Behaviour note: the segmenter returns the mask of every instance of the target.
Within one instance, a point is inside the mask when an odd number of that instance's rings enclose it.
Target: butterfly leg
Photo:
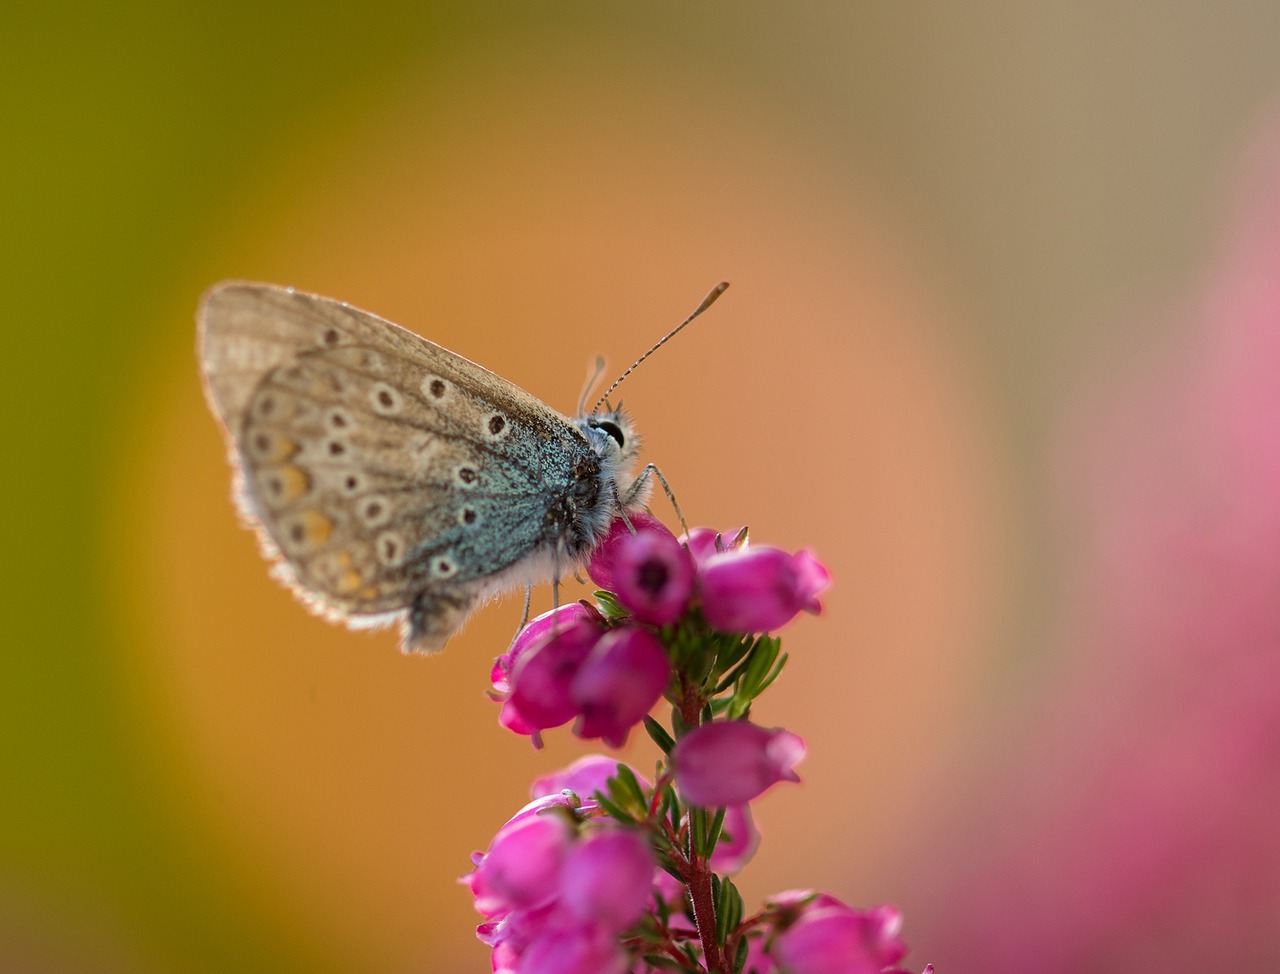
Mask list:
[[[457,631],[475,606],[476,600],[473,595],[463,592],[454,593],[437,591],[432,593],[420,592],[415,596],[401,629],[401,648],[404,653],[432,654],[441,650],[450,636]]]
[[[633,482],[620,502],[625,520],[625,508],[634,502],[635,498],[646,485],[650,474],[658,480],[674,510],[684,534],[688,536],[689,528],[672,490],[661,471],[655,464],[649,463],[640,472]]]
[[[531,583],[526,583],[522,617],[520,627],[522,629],[526,626],[529,620],[531,601],[531,595],[532,587]]]

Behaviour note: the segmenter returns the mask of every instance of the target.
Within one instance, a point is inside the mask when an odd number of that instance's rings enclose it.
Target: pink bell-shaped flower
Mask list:
[[[599,639],[574,676],[571,692],[580,716],[573,732],[582,739],[601,738],[612,747],[622,747],[631,728],[641,720],[661,697],[670,677],[671,665],[662,643],[649,631],[627,625],[612,630]]]
[[[551,627],[534,639],[517,657],[509,678],[510,696],[504,705],[502,722],[514,730],[516,725],[528,727],[535,731],[558,726],[571,720],[579,711],[570,691],[578,670],[605,630],[593,618],[574,617],[562,627]]]
[[[718,631],[734,633],[755,633],[772,632],[789,622],[801,611],[818,612],[822,608],[817,596],[829,586],[829,572],[808,550],[793,554],[769,547],[750,547],[712,555],[702,564],[699,578],[703,613],[708,623]]]
[[[620,518],[614,522],[604,542],[599,545],[592,557],[589,568],[592,579],[616,594],[619,600],[639,621],[656,626],[668,625],[677,620],[685,610],[693,591],[695,572],[694,561],[689,552],[665,526],[650,516],[629,516],[635,529],[634,534]]]
[[[707,807],[740,805],[755,799],[774,783],[785,780],[800,781],[793,768],[805,755],[805,744],[799,736],[782,729],[766,729],[745,721],[720,720],[696,728],[678,741],[670,755],[678,790],[691,803]]]

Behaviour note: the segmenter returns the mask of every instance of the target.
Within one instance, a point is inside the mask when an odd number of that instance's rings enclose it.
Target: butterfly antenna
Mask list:
[[[577,415],[582,416],[585,412],[585,403],[592,389],[599,380],[605,366],[605,360],[603,356],[597,354],[593,367],[589,370],[587,380],[582,392],[578,406]]]
[[[591,412],[594,415],[612,392],[624,380],[644,361],[712,305],[715,301],[729,286],[728,282],[721,282],[708,294],[694,311],[683,321],[638,358],[632,365],[619,376],[597,401]]]

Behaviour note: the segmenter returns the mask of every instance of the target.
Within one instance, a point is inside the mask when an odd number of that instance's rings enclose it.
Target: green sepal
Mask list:
[[[630,617],[631,612],[622,605],[613,593],[598,589],[593,595],[603,616],[610,621],[616,621]]]

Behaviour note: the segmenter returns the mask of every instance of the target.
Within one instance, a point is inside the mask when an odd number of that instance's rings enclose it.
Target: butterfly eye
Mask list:
[[[603,421],[592,424],[595,428],[602,430],[615,440],[620,448],[625,447],[625,440],[624,435],[620,427],[615,423],[608,421]]]

